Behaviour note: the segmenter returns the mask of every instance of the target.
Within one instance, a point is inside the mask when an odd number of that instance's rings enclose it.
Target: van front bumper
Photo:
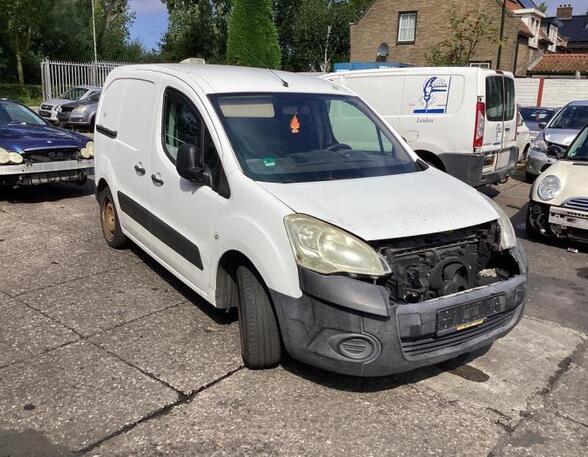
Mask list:
[[[342,276],[326,276],[303,269],[299,270],[300,284],[303,294],[298,299],[270,290],[278,319],[285,348],[293,358],[317,367],[344,374],[359,376],[384,376],[438,363],[488,346],[514,328],[522,316],[526,296],[527,270],[526,257],[518,245],[511,253],[519,265],[521,273],[504,281],[424,302],[409,304],[396,303],[390,300],[388,291],[385,287]],[[466,305],[479,306],[495,310],[481,322],[477,321],[474,326],[460,325],[461,330],[447,329],[437,321],[444,318],[444,311]]]

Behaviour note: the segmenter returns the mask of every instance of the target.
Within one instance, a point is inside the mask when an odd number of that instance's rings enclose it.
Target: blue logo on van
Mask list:
[[[423,95],[419,103],[424,107],[422,108],[414,109],[412,113],[420,114],[424,113],[431,114],[442,114],[446,112],[450,86],[451,78],[450,76],[448,84],[445,79],[434,76],[426,80],[423,86]]]

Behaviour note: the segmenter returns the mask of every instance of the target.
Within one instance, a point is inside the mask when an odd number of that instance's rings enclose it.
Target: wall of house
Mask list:
[[[351,61],[374,61],[379,44],[383,42],[388,43],[390,50],[389,60],[393,60],[423,66],[427,64],[426,56],[428,52],[449,35],[449,2],[426,0],[376,0],[358,22],[350,26],[351,40]],[[508,12],[505,20],[504,43],[501,61],[501,69],[513,71],[518,32],[521,27],[520,19]],[[399,11],[418,11],[415,44],[397,44],[398,22]],[[496,21],[499,28],[501,13],[501,4],[496,0],[454,0],[457,8],[470,9],[484,8]],[[472,60],[481,61],[489,61],[494,69],[496,64],[498,44],[485,41],[480,43]],[[528,60],[524,60],[525,68]],[[522,58],[520,50],[518,57]]]
[[[541,106],[550,107],[560,107],[573,100],[578,99],[588,99],[588,79],[582,80],[560,79],[544,79]],[[540,78],[517,78],[515,82],[517,102],[522,106],[536,106],[537,102],[540,85]]]

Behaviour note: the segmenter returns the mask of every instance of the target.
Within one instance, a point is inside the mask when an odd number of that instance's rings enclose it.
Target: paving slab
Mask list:
[[[14,297],[23,293],[89,276],[135,264],[140,260],[129,251],[117,251],[108,247],[103,239],[98,239],[60,244],[58,239],[55,243],[49,234],[44,238],[39,240],[39,246],[23,253],[17,253],[0,257],[0,271],[2,271],[2,281],[0,285],[0,290]]]
[[[135,422],[177,400],[177,393],[88,342],[80,342],[59,348],[28,361],[10,366],[0,370],[0,439],[8,437],[18,440],[18,435],[35,432],[41,435],[54,446],[74,450],[82,448],[114,432],[129,423]]]
[[[185,303],[175,307],[146,317],[93,337],[92,341],[109,351],[128,361],[185,393],[195,391],[236,369],[242,365],[238,322],[229,323],[223,312],[203,302],[200,308],[192,303]]]
[[[557,415],[547,410],[541,410],[526,418],[523,424],[515,430],[513,434],[491,454],[496,457],[509,456],[546,457],[558,456],[575,457],[584,457],[588,448],[588,428]]]
[[[588,427],[588,367],[587,346],[585,345],[581,352],[575,356],[565,371],[557,381],[547,398],[547,404],[549,408],[555,411],[560,415],[571,419]]]
[[[33,310],[24,304],[14,300],[4,300],[0,297],[0,345],[0,367],[8,365],[76,340],[79,338],[75,333],[58,323]]]
[[[145,264],[132,264],[123,269],[119,268],[62,284],[23,294],[18,298],[86,337],[180,303],[186,300],[184,296],[175,288]]]
[[[179,456],[214,455],[419,455],[482,455],[493,446],[503,430],[490,419],[472,416],[460,408],[422,394],[407,386],[396,386],[388,380],[360,380],[338,377],[340,381],[327,385],[310,380],[280,368],[267,371],[252,371],[244,369],[198,394],[191,403],[177,407],[169,414],[141,424],[131,431],[116,437],[91,452],[94,456],[138,456],[167,455]]]
[[[517,327],[503,339],[497,341],[487,353],[471,362],[465,367],[452,371],[443,372],[438,375],[424,379],[416,384],[418,390],[431,392],[447,400],[478,411],[491,410],[508,418],[511,426],[519,420],[521,413],[526,411],[533,397],[547,387],[551,378],[560,370],[560,363],[572,354],[577,347],[584,341],[581,333],[562,327],[558,324],[531,318],[523,318]]]

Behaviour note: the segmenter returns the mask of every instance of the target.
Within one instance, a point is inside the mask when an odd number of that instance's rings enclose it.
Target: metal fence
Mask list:
[[[77,85],[92,85],[101,86],[104,82],[109,72],[115,68],[124,65],[128,65],[128,63],[118,62],[99,62],[83,63],[60,61],[43,60],[41,63],[41,73],[43,97],[44,100],[56,97],[68,89]]]

